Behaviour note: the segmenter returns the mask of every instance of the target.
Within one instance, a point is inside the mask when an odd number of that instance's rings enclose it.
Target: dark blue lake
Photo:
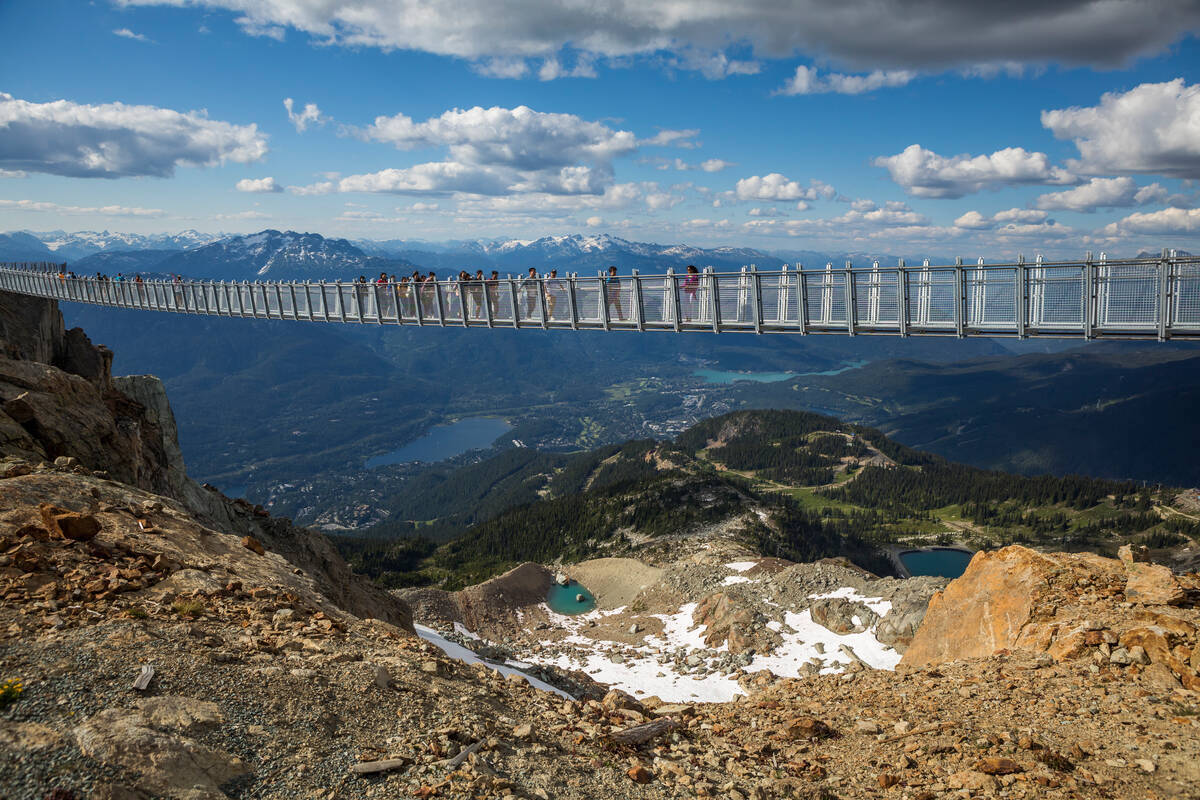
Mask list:
[[[513,428],[505,420],[491,417],[469,417],[450,424],[435,426],[420,438],[402,447],[385,454],[373,457],[366,461],[367,468],[410,462],[438,462],[471,450],[490,447],[495,440]]]
[[[932,576],[954,578],[961,576],[972,558],[973,553],[955,549],[943,548],[936,548],[929,550],[920,550],[906,551],[899,554],[899,558],[913,576]]]
[[[553,583],[548,593],[546,601],[551,610],[561,614],[570,615],[584,613],[591,610],[595,607],[595,599],[589,591],[576,581],[572,580],[566,586]],[[584,596],[582,602],[576,598],[580,595]]]

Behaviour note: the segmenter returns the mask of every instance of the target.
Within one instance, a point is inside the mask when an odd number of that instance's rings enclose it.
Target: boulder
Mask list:
[[[73,512],[42,502],[38,507],[44,527],[50,532],[51,536],[64,538],[76,541],[89,541],[97,535],[101,529],[99,521],[92,515]]]
[[[811,616],[814,622],[837,634],[860,633],[872,627],[879,619],[878,615],[861,601],[854,601],[844,598],[824,598],[813,601],[810,607]]]
[[[242,546],[260,556],[265,555],[265,549],[261,542],[251,536],[245,536],[242,540]]]
[[[911,643],[925,616],[930,600],[934,594],[946,587],[948,580],[927,576],[905,579],[887,598],[891,604],[891,608],[876,625],[874,633],[878,641],[891,646],[899,652],[903,653]]]
[[[1118,548],[1118,557],[1123,563],[1130,564],[1137,562],[1145,562],[1149,561],[1149,551],[1147,547],[1143,545],[1136,546],[1131,544],[1125,544]]]
[[[166,727],[159,727],[145,713],[123,709],[106,709],[96,714],[74,730],[76,741],[84,755],[106,763],[141,773],[141,787],[173,797],[204,798],[223,798],[220,785],[248,773],[242,760],[226,752],[205,746]],[[185,720],[160,708],[162,722],[170,724]]]
[[[138,704],[139,709],[153,726],[157,728],[189,733],[218,726],[224,719],[216,704],[183,696],[166,695],[142,699]]]
[[[1178,605],[1183,603],[1187,595],[1172,571],[1166,566],[1148,563],[1140,563],[1132,561],[1123,561],[1128,575],[1125,587],[1125,595],[1127,600],[1147,605]]]
[[[1024,547],[1014,545],[995,551],[977,552],[963,574],[931,599],[924,619],[901,663],[912,667],[960,659],[987,657],[1003,649],[1019,649],[1042,652],[1051,646],[1060,626],[1052,621],[1063,595],[1074,591],[1080,577],[1102,582],[1119,579],[1123,572],[1121,562],[1090,554],[1040,553]]]

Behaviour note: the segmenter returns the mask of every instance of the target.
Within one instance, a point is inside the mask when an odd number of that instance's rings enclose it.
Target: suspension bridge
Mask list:
[[[1181,257],[1165,250],[1160,257],[1116,260],[1089,255],[1081,261],[1018,260],[1014,263],[908,264],[806,268],[796,265],[765,271],[749,265],[736,272],[701,271],[586,277],[577,275],[409,282],[276,281],[138,280],[71,276],[64,265],[40,263],[0,263],[0,290],[51,299],[128,309],[257,319],[377,325],[626,331],[719,332],[867,335],[1183,339],[1200,339],[1200,257]]]

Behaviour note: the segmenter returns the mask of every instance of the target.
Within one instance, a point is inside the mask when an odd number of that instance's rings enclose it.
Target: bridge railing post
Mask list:
[[[1015,272],[1014,303],[1015,328],[1017,337],[1023,339],[1027,337],[1026,326],[1028,295],[1028,269],[1025,265],[1025,258],[1023,254],[1018,254],[1017,265]]]
[[[1161,253],[1161,257],[1158,263],[1159,292],[1158,290],[1157,339],[1160,341],[1166,341],[1170,333],[1168,325],[1171,315],[1171,282],[1172,260],[1168,249],[1164,248]]]
[[[712,328],[714,333],[721,333],[721,312],[719,278],[712,266],[707,266],[705,270],[707,274],[709,287],[709,299]]]
[[[846,321],[848,335],[855,336],[857,331],[857,300],[855,278],[852,268],[852,262],[848,260],[845,263],[844,281]]]
[[[1089,341],[1095,337],[1093,333],[1096,304],[1096,278],[1094,270],[1092,251],[1087,251],[1082,269],[1081,302],[1081,320],[1084,339]]]
[[[637,328],[641,332],[645,331],[645,311],[643,293],[643,286],[638,269],[631,270],[632,278],[633,296],[631,306]]]
[[[797,294],[798,316],[800,335],[808,335],[810,324],[809,299],[809,286],[808,275],[801,262],[795,265],[797,276],[796,288]]]
[[[674,329],[677,333],[682,330],[682,305],[677,275],[673,267],[667,269],[667,275],[664,285],[663,305],[665,320],[673,322]]]
[[[873,326],[879,325],[881,318],[881,310],[882,288],[879,260],[873,260],[872,269],[869,279],[868,300],[868,322]]]
[[[761,283],[761,277],[754,263],[749,266],[749,278],[751,282],[750,290],[752,294],[754,317],[754,325],[756,334],[762,334],[763,330],[763,301]]]
[[[579,313],[576,287],[577,273],[573,272],[569,272],[566,276],[567,284],[567,296],[571,328],[576,331],[579,326]]]
[[[962,257],[957,257],[954,272],[954,311],[956,335],[960,338],[965,337],[965,317],[966,313],[964,271],[963,261]]]
[[[788,313],[790,277],[787,264],[783,264],[777,279],[776,296],[776,310],[775,321],[780,327],[784,327],[789,320]]]
[[[599,289],[599,314],[603,329],[607,331],[611,329],[609,309],[610,297],[610,287],[606,276],[603,270],[597,272],[597,277]],[[617,295],[619,298],[619,289]]]
[[[910,314],[910,297],[909,276],[904,259],[900,257],[897,268],[897,285],[898,307],[897,320],[899,336],[907,338],[909,336]]]
[[[548,326],[548,305],[546,301],[547,297],[547,284],[544,277],[540,277],[536,279],[537,298],[537,306],[540,318],[540,326],[544,331]]]
[[[437,316],[437,322],[440,327],[445,327],[446,323],[446,312],[444,295],[443,293],[446,289],[446,282],[436,280],[433,282],[435,302],[435,309]]]
[[[509,273],[507,280],[512,310],[512,327],[519,328],[519,311],[518,290],[517,283]]]

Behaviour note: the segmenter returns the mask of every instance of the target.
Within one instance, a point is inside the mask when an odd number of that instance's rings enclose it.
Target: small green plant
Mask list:
[[[7,707],[18,700],[24,690],[24,686],[22,681],[18,679],[9,679],[0,684],[0,710]]]
[[[132,607],[127,610],[127,616],[136,619],[147,619],[150,615],[146,610],[140,607]]]
[[[182,616],[199,616],[205,609],[205,605],[201,600],[195,599],[178,599],[172,603],[173,610],[178,614]]]

